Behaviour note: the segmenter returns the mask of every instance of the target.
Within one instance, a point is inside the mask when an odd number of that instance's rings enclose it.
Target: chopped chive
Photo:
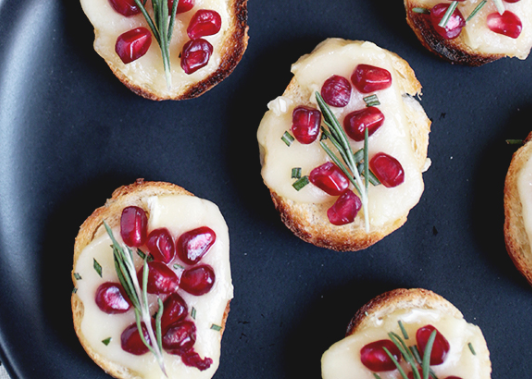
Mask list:
[[[293,183],[292,186],[298,191],[305,187],[305,186],[309,184],[309,181],[308,176],[304,176],[300,178]]]
[[[479,10],[483,8],[483,7],[487,2],[487,0],[482,0],[477,6],[471,13],[466,20],[466,22],[467,22],[474,17]]]
[[[300,179],[301,177],[301,168],[299,167],[294,167],[296,168],[292,168],[291,174],[291,178],[294,179]]]
[[[470,350],[473,355],[476,355],[476,353],[471,342],[468,344],[468,346]]]
[[[97,273],[98,273],[101,278],[102,276],[102,272],[103,270],[101,265],[100,265],[96,259],[93,259],[93,267]]]
[[[438,25],[439,26],[443,28],[445,28],[449,20],[457,7],[458,3],[458,1],[453,1],[449,6],[446,12],[440,21]]]
[[[80,274],[78,273],[74,273],[74,278],[77,280],[81,280],[82,278]]]
[[[426,8],[419,7],[415,7],[411,9],[414,13],[423,14],[430,14],[430,10]]]
[[[523,140],[521,139],[507,139],[506,142],[507,144],[512,145],[523,144]]]
[[[179,264],[175,263],[173,266],[174,269],[178,270],[179,269],[183,269],[183,271],[185,267]]]
[[[77,293],[77,289],[78,290],[75,286],[72,291],[73,294]]]
[[[375,378],[376,379],[381,379],[381,378],[377,373],[373,373],[373,374]]]
[[[285,132],[281,138],[284,141],[287,146],[291,146],[292,142],[294,141],[294,137],[287,131],[285,131]]]
[[[368,96],[363,98],[363,99],[365,102],[367,107],[376,106],[377,106],[381,104],[376,94],[375,94]]]
[[[108,346],[112,339],[113,338],[109,337],[101,341],[104,345]]]
[[[409,337],[405,328],[404,327],[404,326],[401,320],[399,320],[398,323],[404,338],[404,339],[408,340],[409,338]]]
[[[212,324],[210,328],[211,329],[217,331],[221,331],[222,327],[220,325]]]
[[[192,307],[191,312],[191,316],[195,321],[196,317],[196,308],[194,307]]]

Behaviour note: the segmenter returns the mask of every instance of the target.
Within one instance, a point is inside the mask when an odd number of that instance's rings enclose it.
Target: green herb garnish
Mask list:
[[[196,309],[197,308],[193,307],[191,309],[191,316],[195,321],[196,317]]]
[[[484,0],[480,2],[471,13],[466,20],[466,22],[467,22],[474,17],[479,10],[483,8],[483,7],[487,2],[487,0]]]
[[[380,102],[377,95],[375,94],[368,96],[363,98],[364,102],[365,102],[367,107],[380,105]]]
[[[287,146],[291,146],[292,142],[294,141],[294,137],[287,131],[285,131],[285,132],[281,138],[284,141]]]
[[[152,0],[153,12],[153,19],[148,13],[145,7],[147,0],[135,0],[136,5],[138,6],[145,18],[160,48],[166,77],[167,86],[171,87],[170,57],[170,53],[169,49],[176,15],[177,6],[179,2],[174,0],[170,15],[169,15],[168,0]]]
[[[405,328],[404,327],[404,326],[401,320],[399,320],[398,323],[402,333],[404,339],[409,339],[409,337]]]
[[[93,267],[100,277],[102,277],[102,271],[103,271],[102,267],[96,259],[93,259]]]
[[[215,331],[219,331],[223,328],[220,325],[212,324],[210,328],[210,329]]]
[[[446,11],[446,12],[440,21],[438,25],[439,26],[443,28],[445,28],[447,24],[453,13],[457,7],[458,3],[458,1],[453,1],[449,6]]]
[[[293,179],[297,179],[301,178],[301,175],[302,169],[298,167],[296,168],[292,168],[291,173],[291,178]]]
[[[497,8],[498,12],[502,15],[504,13],[505,9],[504,5],[502,1],[503,0],[493,0]]]
[[[80,274],[78,273],[74,273],[74,278],[77,280],[81,280],[82,278]]]
[[[476,355],[476,351],[475,351],[471,342],[469,343],[468,344],[469,349],[473,355]]]
[[[411,9],[414,13],[423,14],[430,14],[430,10],[426,8],[416,7],[415,7]]]
[[[105,346],[108,346],[112,339],[113,338],[109,337],[101,341]]]
[[[293,183],[292,186],[298,191],[305,187],[305,186],[309,184],[309,181],[308,176],[304,176],[300,178]]]
[[[147,291],[147,287],[149,268],[147,264],[147,257],[143,260],[142,279],[141,284],[139,282],[133,259],[133,252],[128,246],[119,244],[115,238],[112,231],[105,221],[103,223],[112,242],[113,253],[116,272],[119,280],[132,304],[134,309],[136,322],[139,334],[143,342],[154,355],[164,375],[167,376],[163,361],[162,350],[161,319],[163,311],[163,303],[161,299],[157,298],[159,308],[155,318],[155,332],[152,326],[152,319],[150,312]],[[145,339],[142,324],[144,324],[150,340],[150,343]],[[174,4],[178,3],[175,0]]]
[[[430,358],[434,341],[436,336],[436,329],[431,334],[427,342],[424,353],[423,358],[421,362],[412,354],[412,350],[408,347],[400,336],[392,332],[388,333],[388,335],[392,341],[400,351],[406,362],[408,362],[411,367],[414,379],[428,379],[430,375],[432,375],[430,367]],[[403,379],[408,379],[407,375],[395,357],[384,347],[383,349],[394,363],[399,371]],[[421,375],[417,367],[417,363],[421,363],[422,370]]]

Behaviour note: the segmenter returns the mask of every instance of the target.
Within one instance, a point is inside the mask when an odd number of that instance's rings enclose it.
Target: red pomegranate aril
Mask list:
[[[310,182],[331,196],[338,196],[343,193],[343,191],[347,189],[349,185],[349,180],[340,168],[331,162],[327,162],[313,169],[310,174],[309,177]]]
[[[145,211],[141,208],[134,206],[129,206],[124,208],[121,215],[120,226],[120,231],[121,237],[125,244],[131,247],[139,247],[145,243],[147,236],[147,226],[148,220]]]
[[[174,258],[175,254],[175,247],[173,239],[169,231],[165,228],[161,228],[151,231],[149,234],[146,241],[146,245],[150,254],[152,255],[155,261],[159,261],[164,263],[168,263]]]
[[[141,27],[127,31],[120,35],[117,39],[115,47],[116,52],[124,64],[131,63],[146,54],[151,44],[152,39],[151,32],[146,28]]]
[[[417,330],[416,337],[417,345],[422,358],[423,357],[428,340],[432,332],[436,330],[436,335],[431,352],[430,361],[430,365],[437,365],[442,364],[445,360],[448,353],[450,349],[450,345],[446,338],[432,325],[425,325]]]
[[[206,370],[212,365],[213,361],[211,358],[206,357],[202,359],[197,352],[192,349],[181,355],[182,360],[185,365],[190,367],[194,367],[202,371]]]
[[[351,77],[351,80],[356,88],[363,93],[370,93],[378,90],[382,90],[390,87],[392,83],[392,78],[390,72],[383,68],[365,64],[359,64],[355,69]]]
[[[176,244],[177,253],[179,258],[185,263],[189,265],[193,265],[198,263],[209,250],[216,240],[216,234],[211,228],[204,226],[183,233],[179,238]]]
[[[449,376],[445,378],[443,379],[462,379],[461,377],[453,376]]]
[[[175,323],[182,321],[186,318],[188,310],[187,304],[183,298],[177,293],[172,293],[164,300],[163,307],[163,313],[161,319],[161,327],[164,333],[168,327]]]
[[[193,15],[190,21],[187,29],[187,33],[190,38],[194,40],[200,38],[207,36],[213,35],[219,32],[221,28],[221,18],[218,12],[214,11],[215,10],[200,9]]]
[[[335,202],[328,210],[327,213],[328,218],[331,223],[338,226],[348,224],[354,221],[355,218],[362,206],[360,198],[354,193],[350,190],[346,190]]]
[[[149,350],[142,340],[136,323],[133,323],[124,330],[121,335],[121,346],[123,350],[129,353],[136,355],[142,355],[148,352]],[[144,337],[148,343],[151,343],[147,330],[144,323],[141,323]]]
[[[376,153],[370,161],[369,164],[371,170],[383,185],[388,188],[396,187],[397,186],[404,182],[404,172],[403,168],[401,164],[398,160],[391,156],[385,153]]]
[[[102,283],[96,291],[95,300],[98,307],[104,312],[110,314],[114,314],[125,313],[131,308],[131,304],[121,284],[109,282]]]
[[[176,11],[176,14],[179,14],[184,13],[190,10],[194,7],[195,1],[196,0],[179,0]],[[171,15],[173,4],[174,4],[174,0],[168,0],[168,3],[169,15]]]
[[[496,33],[501,34],[514,39],[518,38],[521,33],[522,29],[522,23],[519,17],[513,13],[509,11],[505,11],[502,15],[497,12],[489,14],[487,18],[487,25],[490,30]]]
[[[376,107],[371,106],[349,113],[344,119],[344,128],[347,135],[356,141],[362,141],[365,137],[365,129],[368,129],[368,136],[370,136],[379,128],[383,125],[385,118],[383,113]]]
[[[109,0],[110,3],[114,10],[118,13],[122,15],[127,17],[135,15],[141,12],[139,8],[136,4],[135,0]]]
[[[321,123],[321,112],[317,109],[306,106],[297,106],[292,113],[292,124],[291,129],[294,136],[297,141],[303,144],[309,144],[315,141],[318,137]]]
[[[201,39],[192,40],[188,41],[183,47],[181,55],[181,66],[186,74],[191,74],[195,72],[201,68],[207,65],[211,56],[213,52],[213,47],[207,40]]]
[[[376,372],[390,371],[396,369],[396,367],[392,359],[387,354],[384,349],[385,347],[399,363],[401,359],[401,353],[395,344],[390,340],[379,340],[364,346],[360,351],[362,364],[373,371]]]
[[[433,26],[437,33],[441,36],[446,39],[452,39],[457,38],[460,34],[463,27],[467,24],[461,12],[456,8],[453,12],[447,23],[444,28],[438,25],[446,13],[450,5],[450,4],[441,3],[436,5],[431,9],[430,14],[430,19]]]
[[[148,263],[149,273],[148,271],[147,288],[147,292],[151,294],[168,294],[174,292],[177,288],[179,284],[179,279],[173,270],[172,270],[162,262],[153,261]],[[137,274],[140,285],[142,286],[143,272],[143,267],[141,267]]]
[[[521,0],[504,0],[505,2],[510,3],[516,3],[520,1]]]
[[[180,355],[186,352],[192,348],[196,340],[196,326],[192,321],[186,320],[170,325],[162,337],[162,346],[167,352]]]
[[[180,288],[189,293],[196,296],[199,296],[209,292],[213,286],[215,281],[215,275],[214,271],[211,266],[207,265],[198,265],[184,270],[181,279]]]
[[[336,107],[345,107],[349,102],[351,94],[351,85],[347,79],[341,76],[337,75],[333,75],[325,81],[321,89],[321,95],[324,100],[328,105]]]

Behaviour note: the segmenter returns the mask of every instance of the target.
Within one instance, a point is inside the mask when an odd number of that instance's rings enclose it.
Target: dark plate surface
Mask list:
[[[493,363],[493,378],[528,378],[532,370],[532,289],[512,265],[503,244],[502,184],[515,146],[506,146],[506,138],[524,138],[531,128],[532,104],[532,60],[503,59],[479,68],[452,66],[425,51],[407,26],[402,2],[289,0],[249,1],[250,43],[243,60],[228,79],[198,99],[182,102],[154,102],[138,97],[121,85],[92,47],[93,31],[77,0],[0,0],[0,359],[14,379],[71,378],[108,378],[85,354],[73,331],[70,307],[73,242],[80,224],[95,208],[103,204],[115,188],[141,178],[173,182],[218,204],[229,226],[235,295],[222,345],[222,361],[215,378],[320,378],[320,355],[342,336],[353,312],[377,294],[399,287],[424,287],[444,296],[463,312],[467,320],[480,326],[488,343]],[[283,226],[262,183],[255,133],[269,101],[281,94],[290,79],[290,64],[327,37],[370,40],[408,60],[423,86],[422,104],[433,122],[429,150],[432,166],[425,177],[425,192],[403,227],[366,251],[339,254],[301,242]]]

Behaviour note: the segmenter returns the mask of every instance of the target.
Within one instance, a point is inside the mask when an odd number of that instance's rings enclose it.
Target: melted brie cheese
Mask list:
[[[402,337],[398,322],[402,322],[409,337],[405,342],[408,346],[415,345],[415,335],[418,328],[428,324],[434,325],[450,344],[450,349],[446,359],[441,365],[430,366],[438,378],[456,376],[466,379],[486,379],[490,377],[491,370],[480,357],[489,354],[485,346],[485,341],[481,331],[477,326],[468,323],[462,318],[457,318],[443,314],[434,310],[418,309],[406,310],[398,310],[382,318],[372,316],[369,324],[361,330],[332,345],[322,356],[322,379],[374,379],[373,373],[361,363],[360,352],[363,346],[372,342],[383,339],[389,339],[388,332],[394,332]],[[377,372],[382,379],[397,379],[401,377],[397,369],[389,372]],[[410,370],[402,359],[401,364],[407,374]],[[475,356],[468,346],[469,342],[475,351]]]
[[[202,226],[208,226],[215,231],[217,238],[215,243],[200,262],[213,266],[215,273],[215,283],[210,292],[201,296],[193,296],[181,290],[177,291],[187,303],[189,311],[194,307],[196,311],[195,322],[197,329],[197,338],[194,348],[202,358],[209,357],[214,361],[211,367],[203,372],[196,368],[185,366],[179,356],[164,353],[164,361],[169,378],[184,378],[199,379],[212,377],[219,364],[221,337],[221,332],[211,329],[212,324],[221,326],[228,301],[233,297],[229,258],[229,240],[227,226],[217,206],[209,201],[190,196],[178,195],[167,195],[158,197],[152,197],[147,200],[149,219],[148,231],[165,226],[175,238],[184,232]],[[107,281],[118,282],[114,266],[110,238],[103,232],[83,250],[73,270],[82,277],[77,282],[77,293],[84,306],[84,315],[80,329],[94,351],[112,361],[131,370],[144,379],[161,379],[165,378],[152,353],[148,353],[138,356],[130,354],[121,349],[120,338],[122,331],[135,320],[133,310],[120,314],[109,315],[101,311],[95,303],[95,293],[98,286]],[[93,267],[94,259],[103,267],[102,277],[99,276]],[[114,237],[121,243],[119,230],[113,230]],[[156,306],[156,295],[149,295],[151,304]],[[140,258],[136,257],[136,266],[140,269],[141,262]],[[111,337],[111,342],[106,346],[102,341]],[[154,313],[156,308],[152,307]]]
[[[142,13],[130,17],[126,17],[116,12],[110,4],[109,0],[81,0],[82,8],[94,27],[95,31],[94,47],[97,53],[105,59],[109,65],[124,73],[134,84],[147,88],[161,96],[171,96],[183,88],[206,78],[216,70],[220,63],[221,58],[219,46],[223,43],[223,36],[228,32],[229,24],[223,20],[228,20],[229,12],[227,1],[211,0],[196,0],[194,8],[189,11],[176,16],[170,47],[170,59],[172,87],[168,89],[160,48],[152,35],[152,43],[147,53],[140,58],[128,64],[123,63],[115,51],[115,46],[118,36],[125,32],[138,27],[149,27]],[[216,35],[203,37],[215,47],[207,65],[194,73],[189,75],[184,72],[180,65],[180,56],[184,44],[189,41],[186,30],[192,17],[200,9],[216,10],[220,15],[222,20],[221,30]]]
[[[525,230],[528,237],[528,241],[532,241],[532,195],[531,197],[532,189],[532,159],[529,159],[523,167],[520,172],[517,181],[517,185],[519,197],[522,205],[522,214]]]
[[[519,37],[515,39],[493,32],[487,26],[486,20],[488,15],[497,11],[494,1],[489,0],[484,6],[472,19],[468,21],[462,32],[463,41],[471,48],[482,53],[491,54],[502,54],[521,59],[525,59],[528,55],[532,46],[532,6],[529,1],[520,1],[516,3],[503,2],[505,9],[512,12],[518,16],[522,23],[522,31]],[[466,0],[458,4],[458,8],[466,20],[472,12],[482,0]],[[418,6],[430,9],[435,5],[442,2],[439,0],[417,0]]]
[[[369,186],[369,213],[371,226],[380,226],[402,217],[418,202],[424,188],[420,166],[416,161],[411,141],[411,137],[405,114],[405,108],[410,107],[417,112],[425,113],[414,99],[404,97],[397,83],[399,74],[394,68],[390,53],[369,42],[356,42],[337,39],[328,39],[320,44],[313,52],[300,58],[292,67],[292,72],[299,85],[309,93],[309,101],[317,108],[314,92],[319,92],[324,81],[332,75],[340,75],[349,79],[356,66],[362,63],[377,66],[388,70],[392,76],[392,86],[387,89],[375,92],[381,104],[378,107],[385,116],[384,124],[369,138],[369,159],[377,152],[384,152],[396,158],[402,165],[405,175],[404,183],[394,188],[387,188],[383,186]],[[299,191],[292,187],[291,170],[295,167],[302,167],[302,175],[308,175],[312,169],[330,160],[318,141],[305,145],[294,141],[289,148],[281,139],[285,131],[290,131],[292,122],[292,111],[298,104],[288,97],[282,96],[267,104],[269,109],[264,116],[258,129],[257,136],[260,148],[263,179],[268,187],[282,197],[302,203],[327,203],[335,200],[314,185],[308,185]],[[353,87],[349,104],[343,108],[330,107],[342,125],[347,113],[366,107],[363,97],[370,95],[360,93]],[[350,140],[354,152],[363,147],[363,143]]]

